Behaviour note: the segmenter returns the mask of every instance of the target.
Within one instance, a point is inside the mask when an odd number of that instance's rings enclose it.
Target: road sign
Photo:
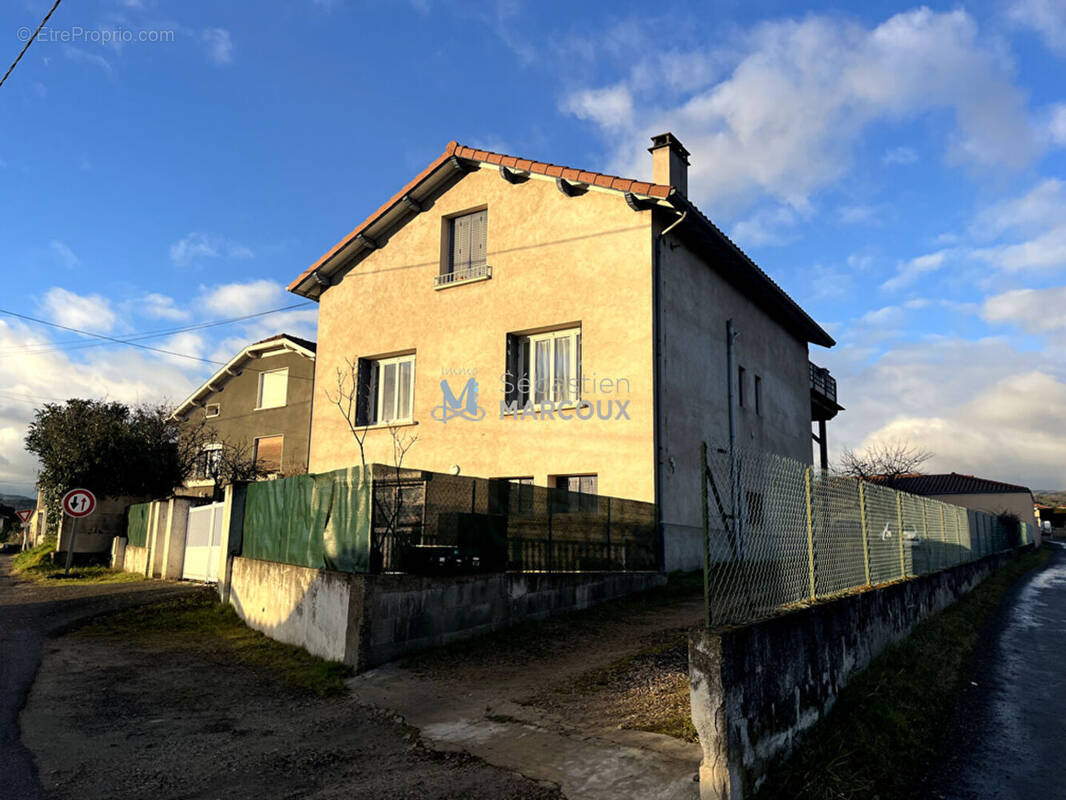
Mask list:
[[[73,489],[65,494],[62,499],[62,506],[65,512],[72,517],[78,518],[86,516],[94,510],[96,506],[96,499],[91,491],[84,489]]]
[[[33,514],[33,509],[17,510],[16,513],[20,520],[24,523],[29,521]]]

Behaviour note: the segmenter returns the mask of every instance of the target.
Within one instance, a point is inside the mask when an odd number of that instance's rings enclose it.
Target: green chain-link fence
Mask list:
[[[765,453],[741,452],[733,460],[727,451],[705,447],[705,524],[708,625],[735,624],[766,617],[790,606],[953,566],[1032,541],[1026,524],[820,470],[797,461]]]

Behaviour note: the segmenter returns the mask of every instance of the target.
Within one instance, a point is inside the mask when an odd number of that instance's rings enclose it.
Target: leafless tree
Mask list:
[[[875,480],[889,486],[895,485],[904,475],[920,474],[920,467],[933,457],[933,453],[905,442],[898,441],[880,442],[871,445],[859,452],[849,449],[843,450],[838,467],[841,473],[865,480]]]
[[[256,459],[254,445],[246,441],[223,438],[205,419],[198,422],[187,421],[182,425],[178,438],[178,446],[183,472],[187,479],[200,479],[213,481],[213,500],[221,500],[226,486],[237,482],[258,480],[281,469],[277,464],[278,469],[272,469],[270,465]]]
[[[385,540],[396,532],[403,508],[404,498],[402,483],[404,459],[419,437],[415,434],[405,433],[400,425],[388,424],[392,445],[392,484],[381,487],[387,491],[371,490],[376,521],[380,521],[381,527],[376,524],[372,525],[372,558],[384,553]],[[343,417],[359,449],[360,461],[364,474],[368,475],[365,442],[370,429],[378,426],[371,423],[368,415],[370,385],[359,381],[358,360],[346,359],[346,366],[336,370],[336,391],[326,393],[327,399],[336,406]]]

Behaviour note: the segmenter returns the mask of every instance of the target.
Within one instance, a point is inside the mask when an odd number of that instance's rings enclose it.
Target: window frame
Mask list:
[[[208,403],[204,405],[205,417],[207,419],[211,419],[220,416],[220,403]],[[215,409],[213,414],[210,409]]]
[[[282,432],[277,434],[269,434],[261,436],[257,436],[253,438],[253,461],[257,466],[260,461],[259,450],[260,442],[269,439],[281,439],[281,447],[278,459],[277,468],[274,470],[264,470],[271,474],[277,474],[281,473],[284,462],[285,442],[285,436]]]
[[[219,455],[214,457],[215,463],[220,463],[220,455],[225,448],[223,443],[207,443],[202,446],[201,451],[202,462],[197,465],[197,472],[200,480],[214,480],[215,476],[209,472],[208,467],[213,458],[208,453],[217,453]]]
[[[440,275],[449,275],[472,270],[479,266],[487,266],[487,247],[488,209],[487,204],[479,207],[470,209],[443,217],[442,251],[441,258]],[[471,218],[479,214],[484,214],[484,253],[482,259],[474,260],[468,257],[466,262],[458,267],[455,260],[455,247],[456,225],[457,221]]]
[[[257,404],[255,410],[264,410],[276,408],[285,408],[288,404],[289,367],[277,368],[279,369],[264,370],[259,373],[259,381],[257,397]],[[279,374],[277,373],[285,373],[284,392],[283,401],[275,405],[263,406],[263,400],[264,388],[267,375]]]
[[[754,377],[753,391],[754,397],[754,409],[757,416],[762,416],[762,377],[756,374]]]
[[[576,406],[581,400],[582,348],[582,327],[578,325],[557,328],[530,334],[509,334],[513,339],[513,364],[507,364],[507,371],[512,376],[514,389],[513,394],[520,408],[531,402],[535,408],[560,404],[564,407]],[[551,342],[547,360],[550,374],[547,385],[547,397],[538,400],[539,369],[537,365],[537,344],[544,342]],[[558,353],[557,346],[559,341],[568,341],[569,358],[566,393],[559,393],[560,386],[556,373]]]
[[[408,424],[414,421],[415,382],[416,374],[416,352],[409,352],[400,355],[377,358],[364,359],[368,365],[367,377],[368,384],[366,394],[367,406],[366,415],[366,427]],[[384,405],[386,384],[382,377],[386,367],[396,365],[396,377],[391,405],[393,416],[389,419],[383,419],[381,412]],[[402,364],[410,364],[410,375],[407,396],[408,407],[406,416],[399,416],[399,402],[401,394],[399,378]]]

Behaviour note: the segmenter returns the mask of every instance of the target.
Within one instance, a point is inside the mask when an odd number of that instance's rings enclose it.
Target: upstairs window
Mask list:
[[[485,209],[451,218],[448,223],[449,247],[444,272],[456,275],[463,274],[475,274],[486,267],[487,212]]]
[[[208,418],[218,417],[220,414],[220,403],[212,403],[205,406],[205,417]]]
[[[284,369],[268,371],[260,373],[258,400],[257,408],[262,409],[281,407],[286,406],[288,378],[288,368]]]
[[[568,404],[577,403],[580,398],[581,374],[581,328],[573,328],[530,335],[508,334],[508,402],[517,402],[519,408],[531,402],[537,405],[557,403]]]
[[[359,359],[359,393],[357,399],[357,425],[369,425],[412,422],[415,360],[415,353],[395,357],[379,359]]]

